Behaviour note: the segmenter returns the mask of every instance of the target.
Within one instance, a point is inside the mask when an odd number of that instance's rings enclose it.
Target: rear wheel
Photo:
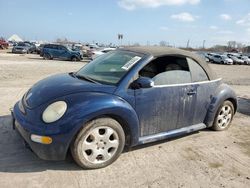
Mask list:
[[[119,156],[123,150],[125,142],[125,137],[124,132],[120,124],[116,120],[109,118],[100,118],[90,122],[80,131],[71,147],[71,152],[73,157],[77,164],[84,168],[89,169],[93,169],[105,167],[109,165],[115,161]]]
[[[234,115],[234,107],[232,103],[233,102],[228,101],[224,101],[224,102],[220,107],[217,112],[216,115],[212,128],[212,129],[217,131],[221,131],[225,130],[229,128]]]
[[[52,57],[48,54],[43,54],[43,58],[46,60],[52,59],[50,58]]]

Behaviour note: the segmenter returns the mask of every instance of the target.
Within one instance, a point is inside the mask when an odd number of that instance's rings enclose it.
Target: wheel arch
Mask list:
[[[133,135],[131,128],[129,127],[129,123],[122,117],[118,115],[109,113],[110,114],[102,114],[94,117],[83,123],[82,124],[82,125],[74,135],[73,140],[72,138],[71,143],[73,142],[75,138],[84,126],[90,122],[100,118],[110,118],[116,120],[121,126],[124,132],[125,136],[125,146],[131,146],[131,144],[133,145],[132,135]]]
[[[129,146],[128,147],[134,142],[130,139],[133,139],[131,138],[132,134],[131,131],[132,131],[129,126],[129,124],[124,118],[117,115],[111,114],[102,115],[105,117],[109,117],[117,121],[122,127],[124,131],[125,137],[125,146]]]
[[[226,84],[221,84],[216,90],[215,94],[214,95],[211,99],[204,122],[208,127],[211,127],[213,124],[216,113],[223,102],[227,100],[231,102],[232,102],[233,105],[235,109],[234,108],[234,113],[236,113],[237,109],[237,98],[235,93],[232,89],[231,87],[230,87]]]
[[[72,121],[72,119],[78,120],[72,123],[76,125],[71,125],[72,128],[70,132],[70,138],[67,142],[68,147],[73,143],[75,139],[78,134],[87,123],[94,120],[98,118],[107,117],[111,118],[117,121],[122,127],[124,131],[126,140],[125,145],[129,147],[129,146],[133,146],[138,144],[139,136],[139,122],[138,117],[133,107],[127,102],[121,98],[113,95],[105,94],[93,95],[91,99],[89,99],[87,103],[84,98],[81,102],[76,98],[82,96],[79,94],[76,95],[78,96],[73,98],[76,100],[73,105],[74,111],[67,115],[69,120],[66,121]],[[91,95],[91,93],[86,93],[85,95],[86,99],[88,95]]]
[[[227,98],[226,100],[230,101],[233,105],[234,107],[234,115],[236,113],[238,106],[237,99],[233,98]]]

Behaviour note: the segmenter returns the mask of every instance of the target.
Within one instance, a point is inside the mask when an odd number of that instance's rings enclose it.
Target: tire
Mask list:
[[[233,119],[234,113],[234,105],[229,101],[227,100],[223,102],[223,103],[219,108],[216,114],[213,125],[211,128],[216,131],[220,131],[227,130],[230,126]]]
[[[74,56],[71,58],[71,61],[75,62],[78,61],[78,58]]]
[[[84,127],[78,134],[74,141],[71,145],[71,153],[76,163],[80,166],[85,169],[93,169],[102,168],[107,166],[114,162],[119,156],[124,149],[125,141],[125,135],[123,129],[119,123],[115,120],[110,118],[100,118],[87,123]]]
[[[48,54],[43,54],[43,58],[46,60],[50,60],[51,58],[52,57]]]

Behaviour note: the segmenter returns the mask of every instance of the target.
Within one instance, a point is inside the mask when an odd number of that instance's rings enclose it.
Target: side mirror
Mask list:
[[[146,88],[152,88],[154,86],[154,82],[151,78],[145,77],[139,77],[138,79],[134,81],[131,85],[131,88],[135,89]]]

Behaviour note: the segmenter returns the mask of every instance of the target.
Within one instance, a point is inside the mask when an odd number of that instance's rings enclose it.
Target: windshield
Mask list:
[[[85,66],[76,73],[76,76],[82,77],[86,77],[90,79],[103,84],[116,85],[128,71],[129,71],[132,66],[142,58],[142,56],[143,55],[132,52],[124,51],[113,51],[106,54],[100,56]]]

